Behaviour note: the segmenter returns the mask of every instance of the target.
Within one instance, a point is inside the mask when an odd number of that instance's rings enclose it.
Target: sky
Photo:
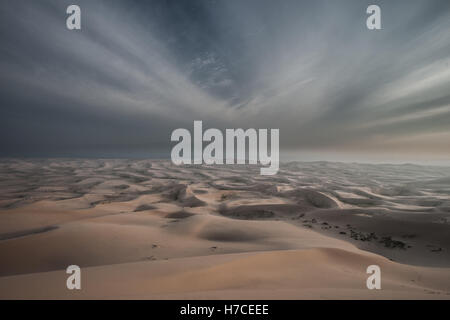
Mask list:
[[[299,160],[446,161],[450,159],[450,2],[446,0],[327,0],[194,0],[190,1],[70,0],[1,0],[0,8],[0,156],[129,157],[167,157],[173,145],[169,137],[176,128],[193,129],[193,120],[202,120],[204,128],[280,128],[281,158]],[[71,3],[81,6],[81,30],[67,30],[66,25],[66,9]],[[382,30],[367,30],[367,7],[372,4],[380,5]]]

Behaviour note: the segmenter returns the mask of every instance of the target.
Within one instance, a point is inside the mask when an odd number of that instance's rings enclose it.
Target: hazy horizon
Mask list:
[[[317,153],[302,151],[293,151],[295,152],[280,153],[280,163],[297,162],[318,162],[341,163],[349,164],[354,163],[358,164],[403,165],[411,164],[413,165],[450,167],[450,160],[435,158],[409,158],[402,156],[396,156],[384,157],[378,154],[368,155],[341,153]],[[96,153],[86,153],[82,154],[74,153],[47,154],[9,155],[0,155],[0,159],[91,159],[118,159],[141,160],[171,160],[170,155],[170,151],[162,153],[141,152],[127,153],[108,152]]]

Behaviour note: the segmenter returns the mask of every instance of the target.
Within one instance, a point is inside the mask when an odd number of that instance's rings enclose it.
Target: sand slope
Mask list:
[[[439,269],[412,267],[398,264],[376,255],[361,252],[357,253],[339,249],[311,249],[220,255],[204,257],[182,258],[165,261],[153,261],[84,268],[82,272],[82,291],[70,291],[65,288],[66,274],[62,271],[7,277],[0,278],[0,298],[27,299],[43,298],[60,299],[108,299],[112,298],[129,299],[234,299],[238,298],[257,299],[347,299],[351,298],[366,299],[450,299],[450,281],[447,270]],[[382,272],[382,290],[367,290],[365,267],[373,264],[380,265]]]

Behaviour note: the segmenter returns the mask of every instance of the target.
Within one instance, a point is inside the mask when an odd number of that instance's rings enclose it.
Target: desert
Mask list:
[[[282,162],[277,176],[260,176],[258,166],[243,165],[223,166],[196,165],[176,166],[166,160],[87,159],[3,159],[0,164],[0,299],[450,299],[450,168],[433,166],[312,162]],[[70,265],[80,265],[82,277],[82,290],[68,290],[65,285],[67,277],[66,268]],[[382,290],[368,290],[366,285],[368,265],[381,266]]]

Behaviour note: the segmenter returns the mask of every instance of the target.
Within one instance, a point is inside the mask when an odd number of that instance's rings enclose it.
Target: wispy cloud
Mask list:
[[[414,147],[417,153],[429,153],[432,145],[433,152],[450,155],[450,151],[433,140],[449,134],[450,107],[450,4],[446,1],[381,1],[383,31],[369,31],[365,26],[367,4],[362,1],[236,1],[154,2],[150,4],[138,1],[79,1],[83,18],[81,31],[68,31],[65,27],[67,1],[19,1],[2,1],[0,15],[2,23],[0,57],[2,149],[27,151],[31,146],[57,150],[88,146],[152,149],[169,147],[168,133],[180,126],[191,126],[193,120],[203,120],[206,125],[221,127],[280,127],[281,149],[363,150],[381,150],[384,142],[387,149],[410,149],[416,136],[417,142]]]

